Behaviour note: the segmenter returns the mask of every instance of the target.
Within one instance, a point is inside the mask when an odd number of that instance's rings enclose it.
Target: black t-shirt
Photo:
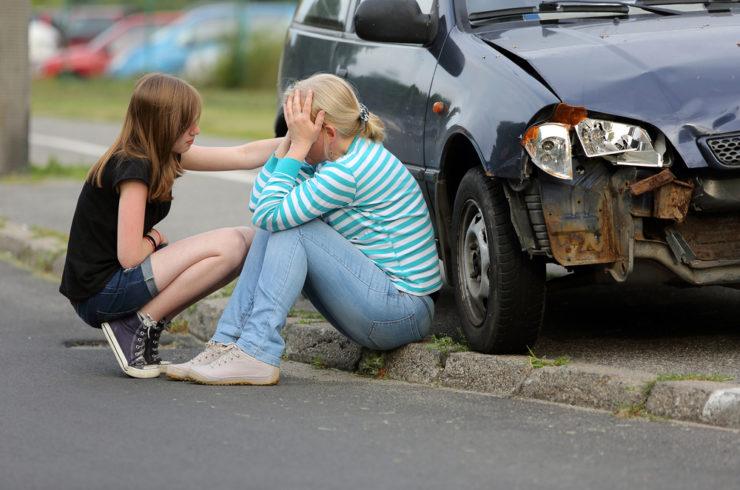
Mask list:
[[[72,301],[82,301],[98,293],[121,267],[117,257],[117,232],[119,201],[118,185],[125,180],[139,180],[148,185],[150,178],[150,161],[123,156],[113,156],[105,167],[102,178],[102,188],[86,181],[79,196],[71,227],[65,265],[59,291]],[[146,202],[144,232],[148,231],[167,216],[171,202]]]

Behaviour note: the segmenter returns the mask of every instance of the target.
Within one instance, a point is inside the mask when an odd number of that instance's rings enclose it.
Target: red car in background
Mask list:
[[[151,14],[132,14],[117,22],[94,38],[88,44],[72,46],[64,50],[59,54],[47,60],[42,66],[41,75],[45,77],[53,77],[63,75],[73,75],[81,77],[93,77],[102,75],[111,59],[119,52],[145,40],[147,36],[159,28],[172,22],[181,16],[181,12],[159,12]]]

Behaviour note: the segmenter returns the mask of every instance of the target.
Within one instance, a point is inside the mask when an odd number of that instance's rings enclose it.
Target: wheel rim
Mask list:
[[[475,201],[466,201],[463,211],[463,217],[460,230],[462,239],[458,242],[460,260],[459,271],[459,277],[461,281],[463,301],[465,305],[465,311],[474,325],[478,326],[482,324],[485,318],[489,293],[490,257],[487,236],[486,225],[483,214]]]

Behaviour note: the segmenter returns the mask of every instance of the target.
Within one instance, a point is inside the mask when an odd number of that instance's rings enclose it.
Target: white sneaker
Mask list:
[[[242,351],[239,347],[234,347],[217,359],[208,364],[203,364],[191,367],[189,376],[191,380],[201,384],[220,385],[273,385],[279,383],[279,368],[258,360]]]
[[[166,370],[166,375],[168,379],[180,381],[186,381],[190,379],[190,372],[192,367],[209,363],[215,360],[234,347],[234,344],[221,344],[213,341],[209,341],[204,350],[191,360],[184,363],[167,365],[162,367]]]

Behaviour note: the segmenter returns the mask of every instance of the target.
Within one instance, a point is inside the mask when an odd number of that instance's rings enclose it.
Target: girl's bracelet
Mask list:
[[[146,239],[152,244],[153,248],[153,250],[155,250],[157,249],[157,245],[155,240],[151,235],[147,234],[143,236]]]

